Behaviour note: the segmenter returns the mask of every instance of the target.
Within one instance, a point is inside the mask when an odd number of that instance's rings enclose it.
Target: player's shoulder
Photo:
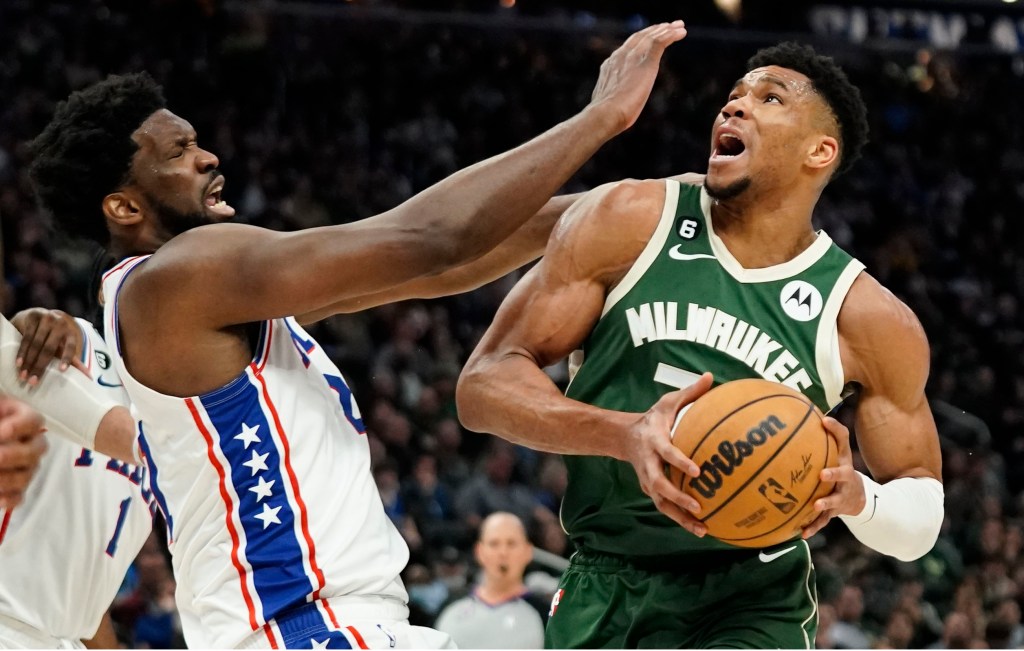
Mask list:
[[[205,284],[212,275],[229,273],[232,261],[239,259],[239,249],[259,250],[259,239],[272,231],[251,225],[232,223],[222,223],[199,226],[175,236],[161,246],[147,258],[145,262],[134,269],[124,287],[145,288],[144,294],[149,295],[157,291],[163,296],[177,292],[187,293],[195,283]]]
[[[661,216],[666,194],[666,181],[626,179],[596,187],[585,195],[564,214],[555,228],[545,256],[561,264],[569,264],[582,275],[601,275],[629,264],[638,256],[652,236]]]
[[[596,187],[586,195],[585,199],[596,207],[619,210],[633,208],[638,204],[656,202],[664,197],[666,180],[634,179],[629,178],[603,184]]]
[[[244,244],[249,240],[269,231],[252,225],[233,223],[218,223],[198,226],[173,237],[152,254],[146,266],[150,271],[187,264],[192,264],[196,262],[221,257],[227,249]]]
[[[564,216],[555,234],[569,232],[585,236],[605,238],[634,233],[648,223],[653,227],[660,217],[665,200],[667,181],[663,179],[649,180],[625,179],[597,186],[586,194]]]
[[[924,336],[923,328],[911,308],[866,271],[859,274],[851,286],[839,314],[839,331],[869,332],[886,331],[909,335]]]
[[[844,365],[853,379],[861,381],[888,369],[899,368],[917,375],[921,373],[926,377],[930,356],[927,337],[918,318],[906,304],[867,272],[862,272],[851,286],[839,314],[837,324],[839,336],[844,350]]]

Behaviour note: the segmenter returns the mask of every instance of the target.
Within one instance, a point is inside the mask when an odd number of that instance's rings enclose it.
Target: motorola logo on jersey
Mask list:
[[[794,280],[785,285],[780,294],[780,302],[783,309],[790,318],[803,322],[809,321],[815,318],[821,313],[823,306],[823,300],[820,292],[813,285],[801,280]]]
[[[109,369],[111,366],[111,358],[105,351],[95,350],[95,357],[98,365],[100,369],[105,370]]]

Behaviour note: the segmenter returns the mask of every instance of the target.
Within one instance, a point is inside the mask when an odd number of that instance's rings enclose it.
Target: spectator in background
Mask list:
[[[180,621],[174,602],[175,583],[168,562],[161,549],[161,543],[154,532],[144,544],[136,559],[135,566],[137,581],[135,588],[126,595],[117,597],[111,607],[111,618],[119,632],[131,648],[185,648]]]
[[[940,640],[928,646],[929,649],[963,649],[974,648],[975,638],[973,632],[970,618],[964,613],[957,611],[952,611],[946,616],[942,636]]]
[[[871,641],[863,629],[861,621],[864,609],[862,589],[853,585],[846,585],[842,590],[835,606],[835,619],[830,628],[830,647],[837,649],[863,649],[871,647]]]
[[[407,511],[414,520],[426,546],[437,549],[447,546],[459,546],[468,545],[469,537],[468,531],[456,514],[449,489],[439,481],[437,471],[437,459],[433,454],[425,453],[416,458],[411,476],[403,482],[402,493]]]
[[[536,504],[529,488],[513,479],[516,460],[514,447],[507,442],[496,438],[491,438],[489,447],[473,476],[464,484],[456,497],[456,508],[461,515],[465,524],[472,530],[478,528],[486,516],[497,511],[511,512],[524,522],[531,522]]]
[[[997,625],[1005,632],[1002,642],[1002,648],[1021,648],[1024,644],[1024,627],[1021,623],[1021,609],[1016,599],[1008,598],[1002,601],[995,607],[993,616],[988,626]],[[990,648],[997,648],[992,642],[988,629],[985,636],[989,638]]]
[[[387,458],[373,468],[373,476],[383,504],[385,512],[402,536],[408,545],[411,553],[418,553],[422,547],[422,540],[414,519],[409,513],[402,495],[398,467],[390,458]]]
[[[441,481],[451,488],[462,485],[470,476],[471,470],[466,455],[460,452],[462,444],[462,430],[456,418],[448,417],[438,421],[433,430],[435,446],[434,452],[438,463],[438,474]]]
[[[434,627],[449,634],[460,648],[506,648],[541,649],[544,645],[544,620],[542,615],[547,604],[530,594],[523,581],[525,569],[532,557],[533,549],[527,538],[522,521],[512,513],[496,512],[487,517],[480,526],[480,535],[474,549],[475,558],[481,569],[481,578],[471,594],[448,605],[440,614]]]

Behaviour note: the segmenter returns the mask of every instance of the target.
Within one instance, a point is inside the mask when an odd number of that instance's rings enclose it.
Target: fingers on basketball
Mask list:
[[[832,493],[834,483],[822,480],[821,470],[838,465],[839,457],[835,438],[826,433],[820,411],[803,395],[782,385],[758,379],[748,379],[725,383],[698,398],[682,417],[675,429],[673,443],[699,467],[697,477],[683,477],[681,472],[670,470],[671,481],[697,500],[701,506],[700,520],[707,526],[708,534],[730,544],[743,547],[765,547],[798,537],[821,514],[813,508],[815,501]]]

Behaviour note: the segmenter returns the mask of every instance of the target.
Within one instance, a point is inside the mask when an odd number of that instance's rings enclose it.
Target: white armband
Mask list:
[[[881,484],[858,472],[863,481],[866,500],[865,508],[857,515],[839,515],[858,541],[881,553],[906,561],[916,560],[931,550],[937,539],[944,517],[944,495],[943,484],[932,478],[900,478]]]
[[[15,363],[22,335],[7,320],[0,317],[0,393],[11,395],[25,402],[43,415],[46,429],[87,448],[94,447],[96,434],[102,420],[108,411],[119,404],[105,391],[77,369],[69,369],[64,372],[58,371],[56,362],[51,362],[42,382],[32,389],[19,381]]]

